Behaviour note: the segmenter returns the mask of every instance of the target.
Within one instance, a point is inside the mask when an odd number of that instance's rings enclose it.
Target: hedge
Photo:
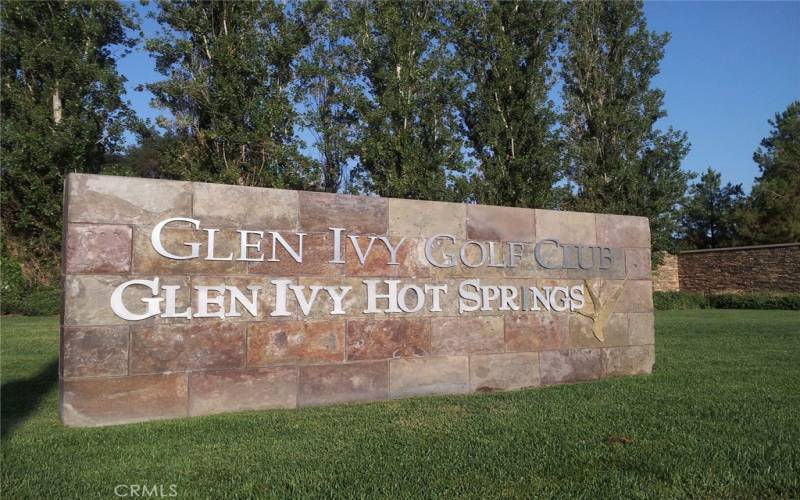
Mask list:
[[[653,299],[655,310],[676,310],[712,308],[717,309],[759,309],[766,310],[771,309],[794,310],[800,310],[800,293],[750,293],[738,294],[730,293],[705,295],[697,292],[653,292]]]
[[[0,258],[0,314],[18,314],[32,316],[54,315],[60,313],[60,292],[59,288],[37,286],[25,278],[18,263],[9,258]]]

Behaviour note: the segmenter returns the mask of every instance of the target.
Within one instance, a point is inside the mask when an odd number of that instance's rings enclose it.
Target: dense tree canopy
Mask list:
[[[0,121],[2,125],[2,203],[5,258],[10,251],[39,281],[52,282],[58,274],[56,264],[60,249],[63,178],[70,172],[100,172],[108,155],[121,151],[123,133],[126,127],[133,127],[131,111],[123,100],[125,79],[117,72],[115,56],[136,43],[128,31],[137,28],[136,22],[121,4],[114,2],[86,1],[4,2],[0,13],[2,57],[2,91],[0,99]]]
[[[722,186],[720,173],[709,167],[697,183],[693,184],[689,190],[689,195],[681,211],[681,217],[682,243],[690,248],[716,248],[734,246],[741,242],[741,222],[743,206],[745,196],[740,184],[734,185],[730,183]]]
[[[458,96],[458,83],[454,75],[454,57],[443,41],[445,32],[444,12],[448,4],[431,0],[412,2],[393,0],[382,2],[362,2],[350,4],[349,31],[359,66],[358,76],[366,94],[356,103],[360,118],[357,141],[360,174],[366,191],[388,197],[461,201],[466,197],[463,182],[466,164],[462,151],[464,141],[460,134],[454,96]]]
[[[147,40],[147,49],[155,56],[156,68],[167,79],[146,86],[154,94],[156,105],[170,111],[175,119],[160,123],[176,137],[175,146],[164,159],[166,171],[178,178],[259,186],[301,188],[315,181],[315,169],[299,152],[299,141],[294,130],[297,113],[292,101],[289,88],[294,79],[295,61],[299,53],[309,42],[308,27],[295,15],[273,0],[238,2],[202,2],[182,0],[159,2],[158,21],[164,29],[163,35]]]
[[[753,158],[760,168],[761,176],[757,178],[752,190],[745,235],[751,243],[777,243],[800,242],[800,101],[793,101],[784,112],[776,114],[774,120],[769,120],[772,127],[770,135],[763,139]]]
[[[641,2],[574,2],[566,32],[567,52],[563,58],[564,100],[565,112],[562,122],[567,142],[568,173],[576,191],[572,207],[580,210],[646,216],[650,219],[654,249],[667,249],[677,226],[677,204],[685,193],[688,174],[679,168],[688,150],[686,134],[669,129],[665,132],[655,128],[656,121],[665,115],[663,104],[664,93],[650,85],[657,72],[669,35],[648,31]]]
[[[511,206],[549,208],[557,204],[559,190],[553,188],[561,178],[560,144],[556,129],[557,115],[549,95],[555,80],[553,68],[557,43],[566,9],[560,2],[469,2],[451,5],[452,38],[457,54],[457,70],[463,75],[465,90],[460,105],[467,140],[478,162],[474,188],[476,200],[480,203]]]

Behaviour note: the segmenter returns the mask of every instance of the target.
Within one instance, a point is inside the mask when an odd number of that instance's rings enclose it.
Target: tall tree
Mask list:
[[[366,190],[383,196],[440,200],[462,200],[466,195],[464,191],[466,166],[462,153],[463,141],[460,135],[455,103],[458,90],[457,81],[452,70],[453,54],[442,41],[445,26],[443,11],[450,5],[431,0],[413,1],[388,0],[380,2],[362,2],[349,4],[349,36],[353,42],[360,65],[358,76],[364,87],[364,95],[357,102],[359,117],[357,142],[360,172]]]
[[[648,31],[641,2],[573,2],[567,34],[568,49],[562,61],[564,84],[564,129],[568,143],[569,175],[576,191],[573,205],[576,209],[645,216],[650,218],[653,249],[666,249],[670,244],[677,220],[677,204],[684,194],[689,176],[679,168],[689,146],[685,134],[670,129],[663,133],[654,126],[663,115],[663,91],[651,88],[651,80],[657,73],[669,35]]]
[[[693,184],[689,189],[689,195],[682,208],[681,217],[682,242],[691,248],[716,248],[733,246],[740,243],[741,221],[742,210],[745,197],[741,184],[721,184],[721,174],[709,167],[697,183]]]
[[[350,164],[357,153],[355,143],[358,119],[356,103],[362,93],[357,81],[358,67],[353,52],[352,41],[347,37],[348,7],[346,3],[329,3],[323,0],[316,0],[304,4],[304,11],[310,31],[310,46],[303,52],[298,69],[298,83],[296,90],[303,104],[302,123],[313,135],[321,172],[320,189],[329,192],[349,189],[352,183],[349,177]]]
[[[554,83],[555,52],[565,10],[563,3],[550,1],[538,2],[518,1],[510,2],[491,1],[451,4],[452,36],[458,58],[458,67],[464,78],[465,90],[460,109],[469,144],[479,163],[475,184],[476,199],[479,203],[526,207],[551,207],[556,205],[558,190],[553,187],[561,178],[560,143],[556,128],[557,115],[548,95]]]
[[[800,242],[800,101],[793,101],[784,112],[776,114],[774,119],[769,122],[772,127],[770,135],[762,140],[760,145],[753,157],[761,172],[752,189],[746,234],[750,242],[759,244]]]
[[[146,86],[155,96],[155,104],[170,111],[175,120],[162,120],[162,124],[176,137],[177,143],[165,160],[166,168],[181,178],[256,186],[299,187],[316,182],[314,165],[301,155],[294,129],[297,117],[289,91],[298,54],[308,42],[308,30],[304,23],[285,6],[270,0],[242,2],[180,0],[159,2],[158,22],[164,29],[163,34],[147,41],[147,49],[155,56],[157,70],[168,78]]]
[[[2,62],[2,91],[0,99],[0,121],[2,125],[2,200],[4,248],[23,261],[23,268],[41,282],[53,281],[57,275],[57,263],[60,249],[63,178],[70,172],[99,172],[107,156],[121,150],[123,129],[134,125],[132,112],[123,100],[125,79],[117,72],[114,51],[126,51],[136,43],[127,31],[138,27],[128,10],[115,1],[81,1],[5,2],[0,10],[0,42]]]

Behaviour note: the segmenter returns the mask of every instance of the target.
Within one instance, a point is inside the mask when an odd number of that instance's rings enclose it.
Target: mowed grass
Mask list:
[[[64,428],[57,417],[57,381],[58,323],[56,318],[2,318],[2,498],[113,498],[116,484],[163,485],[165,495],[173,483],[179,498],[306,497],[597,497],[800,497],[800,312],[702,310],[657,313],[657,360],[654,375],[516,392],[452,397],[433,397],[362,405],[246,413],[92,429]]]

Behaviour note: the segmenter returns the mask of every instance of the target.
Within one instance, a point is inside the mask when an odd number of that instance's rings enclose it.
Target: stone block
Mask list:
[[[508,268],[503,267],[503,259],[508,257],[508,250],[502,242],[479,242],[475,240],[456,239],[455,241],[441,238],[435,240],[431,246],[431,253],[432,259],[443,267],[434,266],[428,262],[425,256],[425,240],[420,238],[417,251],[421,261],[421,265],[429,272],[431,277],[435,277],[439,279],[457,277],[484,278],[500,278],[506,275]],[[492,246],[494,246],[494,263],[492,259]],[[462,250],[465,263],[461,258]],[[451,267],[450,262],[454,263]]]
[[[585,381],[597,379],[603,375],[603,366],[601,349],[578,349],[576,350],[564,350],[544,351],[539,353],[540,371],[540,377],[543,385],[548,385],[568,382]]]
[[[118,275],[67,275],[64,281],[64,308],[63,325],[118,325],[129,324],[126,320],[120,318],[111,310],[110,299],[115,288],[121,284],[135,278]],[[182,311],[189,306],[190,299],[188,278],[181,276],[164,276],[159,278],[159,286],[170,285],[176,285],[181,287],[176,293],[176,310]],[[146,307],[141,298],[152,297],[151,291],[145,286],[133,286],[128,288],[123,296],[123,302],[130,311],[140,315],[146,311]],[[137,323],[141,324],[186,322],[186,319],[169,319],[154,317]]]
[[[93,426],[128,423],[158,419],[182,417],[187,416],[188,400],[188,386],[186,374],[169,374],[106,378],[75,379],[62,381],[62,395],[61,418],[64,424],[70,426]]]
[[[535,225],[536,237],[538,241],[546,239],[555,239],[564,244],[574,244],[593,245],[597,244],[595,214],[591,213],[544,210],[537,209],[535,213]]]
[[[277,262],[271,262],[267,260],[271,257],[271,245],[265,256],[265,261],[249,262],[248,272],[252,274],[264,274],[276,276],[344,276],[346,264],[330,263],[334,259],[333,250],[333,235],[328,233],[309,233],[304,236],[302,262],[298,262],[283,248],[279,246],[275,256],[281,260]],[[291,235],[286,239],[295,249],[299,249],[298,239]]]
[[[436,355],[460,355],[478,353],[497,353],[504,352],[504,325],[503,318],[498,316],[493,317],[487,316],[485,317],[444,317],[431,319],[431,354]]]
[[[616,313],[637,312],[652,312],[653,308],[651,282],[642,280],[616,280],[594,279],[587,282],[598,298],[600,305],[595,305],[587,289],[585,294],[586,302],[582,312],[591,313],[600,308],[613,307],[612,311]],[[625,286],[620,294],[616,296],[617,300],[613,301],[615,295],[620,286]]]
[[[568,347],[568,315],[563,313],[533,312],[532,313],[512,314],[505,316],[505,344],[507,352],[516,352],[537,351],[549,349],[564,349]]]
[[[300,228],[305,231],[312,232],[327,232],[332,227],[345,229],[345,234],[364,234],[383,235],[387,233],[387,198],[341,195],[335,195],[327,193],[300,192]]]
[[[169,274],[188,274],[192,273],[240,275],[247,274],[247,262],[237,260],[240,250],[240,235],[233,230],[225,230],[215,233],[213,257],[224,258],[232,256],[232,260],[206,260],[208,244],[208,232],[201,230],[195,230],[190,228],[167,226],[161,233],[161,242],[166,251],[177,256],[191,256],[190,243],[200,243],[200,258],[186,259],[172,259],[159,254],[153,247],[151,240],[152,227],[135,227],[133,238],[133,269],[135,273],[160,275]]]
[[[576,348],[581,348],[617,346],[629,345],[629,338],[628,315],[617,313],[611,315],[606,324],[602,326],[604,341],[597,340],[593,330],[595,326],[594,322],[590,318],[577,314],[571,315],[569,321],[569,347]]]
[[[580,269],[577,260],[577,251],[570,247],[567,251],[567,261],[566,266],[571,267],[568,269],[558,270],[563,277],[570,279],[616,279],[621,280],[625,278],[626,272],[626,258],[625,249],[619,248],[611,248],[612,264],[604,270],[594,266],[594,251],[591,258],[585,253],[581,255],[585,267],[591,263],[593,266],[591,269]]]
[[[622,312],[641,313],[653,311],[652,287],[651,281],[637,280],[628,280],[621,296],[614,310],[616,312]]]
[[[352,276],[387,277],[415,277],[422,278],[430,276],[430,266],[424,256],[424,239],[406,238],[401,242],[401,237],[389,237],[389,243],[394,247],[400,246],[396,251],[396,265],[390,265],[391,254],[385,243],[375,239],[370,247],[369,237],[359,237],[360,250],[365,259],[362,265],[357,251],[348,239],[346,246],[346,261],[347,275]]]
[[[80,222],[106,224],[153,225],[164,219],[172,217],[190,217],[192,212],[192,185],[188,182],[171,181],[114,176],[104,176],[72,173],[68,176],[67,191],[67,218],[69,222]]]
[[[618,376],[648,374],[652,372],[655,356],[654,345],[643,345],[641,346],[635,346],[608,348],[602,350],[604,371],[607,376]]]
[[[640,280],[650,280],[652,275],[650,249],[648,248],[627,248],[625,251],[625,265],[626,273],[629,279]]]
[[[94,273],[98,274],[125,273],[130,271],[132,230],[130,226],[119,225],[85,224],[68,224],[65,245],[65,267],[67,273]]]
[[[246,338],[245,325],[241,323],[226,323],[220,322],[212,328],[203,324],[136,326],[131,327],[131,358],[130,369],[133,374],[177,372],[195,370],[211,370],[240,368],[244,367]]]
[[[654,313],[632,313],[628,314],[629,322],[630,345],[651,345],[655,343]]]
[[[261,230],[296,230],[298,226],[298,192],[294,191],[254,187],[199,183],[194,183],[194,218],[200,220],[202,225],[207,228],[227,228]]]
[[[649,222],[646,217],[625,216],[608,214],[597,214],[597,243],[600,245],[619,248],[628,247],[651,248]]]
[[[388,199],[389,234],[393,236],[404,236],[429,238],[438,234],[450,234],[462,239],[466,238],[466,205],[462,204],[412,200]]]
[[[99,326],[95,327],[62,327],[62,370],[64,378],[83,377],[125,376],[128,372],[128,352],[129,330],[128,326]]]
[[[329,365],[309,365],[299,367],[299,386],[297,402],[298,406],[306,406],[353,402],[381,400],[388,398],[388,382],[389,378],[388,365],[386,361],[376,361]]]
[[[344,362],[345,322],[341,320],[335,321],[294,321],[249,323],[247,333],[247,366],[262,366],[286,364],[331,363]]]
[[[302,291],[307,301],[313,295],[312,286],[329,286],[340,287],[335,291],[340,292],[346,287],[351,287],[342,300],[342,308],[345,312],[347,317],[364,317],[363,312],[367,307],[364,278],[341,278],[299,277],[298,284],[305,287]],[[298,319],[310,318],[327,319],[345,319],[340,315],[332,316],[331,313],[334,308],[335,302],[325,290],[320,289],[310,307],[308,316],[304,315],[301,306],[293,292],[289,291],[288,298],[289,309],[296,311]]]
[[[476,240],[497,241],[535,242],[535,228],[534,210],[521,208],[480,205],[467,205],[467,238]]]
[[[451,356],[449,357],[437,357],[410,359],[394,359],[389,361],[389,393],[391,398],[395,398],[431,394],[461,394],[469,391],[469,379],[468,356]]]
[[[275,311],[276,303],[275,285],[269,282],[274,279],[289,279],[293,284],[297,284],[295,279],[258,276],[191,276],[191,286],[195,294],[194,287],[203,286],[217,286],[224,285],[238,288],[248,301],[252,298],[251,291],[248,287],[260,287],[257,292],[257,316],[253,316],[238,300],[236,304],[236,311],[240,316],[225,316],[225,322],[256,321],[273,321],[278,322],[295,319],[297,317],[295,303],[289,300],[286,311],[291,315],[286,317],[281,316],[277,317],[270,316],[271,312]],[[231,311],[233,296],[227,291],[223,296],[223,308],[227,315]],[[220,318],[199,318],[192,318],[191,323],[201,324],[206,323],[215,324]],[[208,313],[219,312],[219,307],[215,304],[208,304]],[[217,297],[219,293],[210,290],[209,297]],[[197,305],[193,313],[197,313]]]
[[[516,267],[512,267],[502,268],[503,276],[510,278],[536,278],[559,279],[565,279],[574,275],[573,271],[566,269],[547,269],[539,265],[534,256],[534,244],[530,243],[526,243],[523,248],[522,255]],[[545,245],[541,247],[541,255],[545,262],[559,262],[562,257],[561,250],[551,245]],[[584,271],[578,278],[583,278],[588,272]]]
[[[416,357],[429,355],[431,348],[431,328],[429,319],[408,319],[395,318],[380,320],[348,320],[347,325],[346,355],[348,361],[408,357]]]
[[[539,386],[539,353],[533,352],[529,353],[518,353],[475,355],[470,357],[470,391],[475,392],[487,392],[497,390],[509,390],[535,386]]]
[[[198,372],[189,374],[190,391],[189,406],[189,415],[193,416],[238,411],[283,408],[295,408],[297,404],[298,372],[297,367],[276,367],[253,370],[241,371]]]

